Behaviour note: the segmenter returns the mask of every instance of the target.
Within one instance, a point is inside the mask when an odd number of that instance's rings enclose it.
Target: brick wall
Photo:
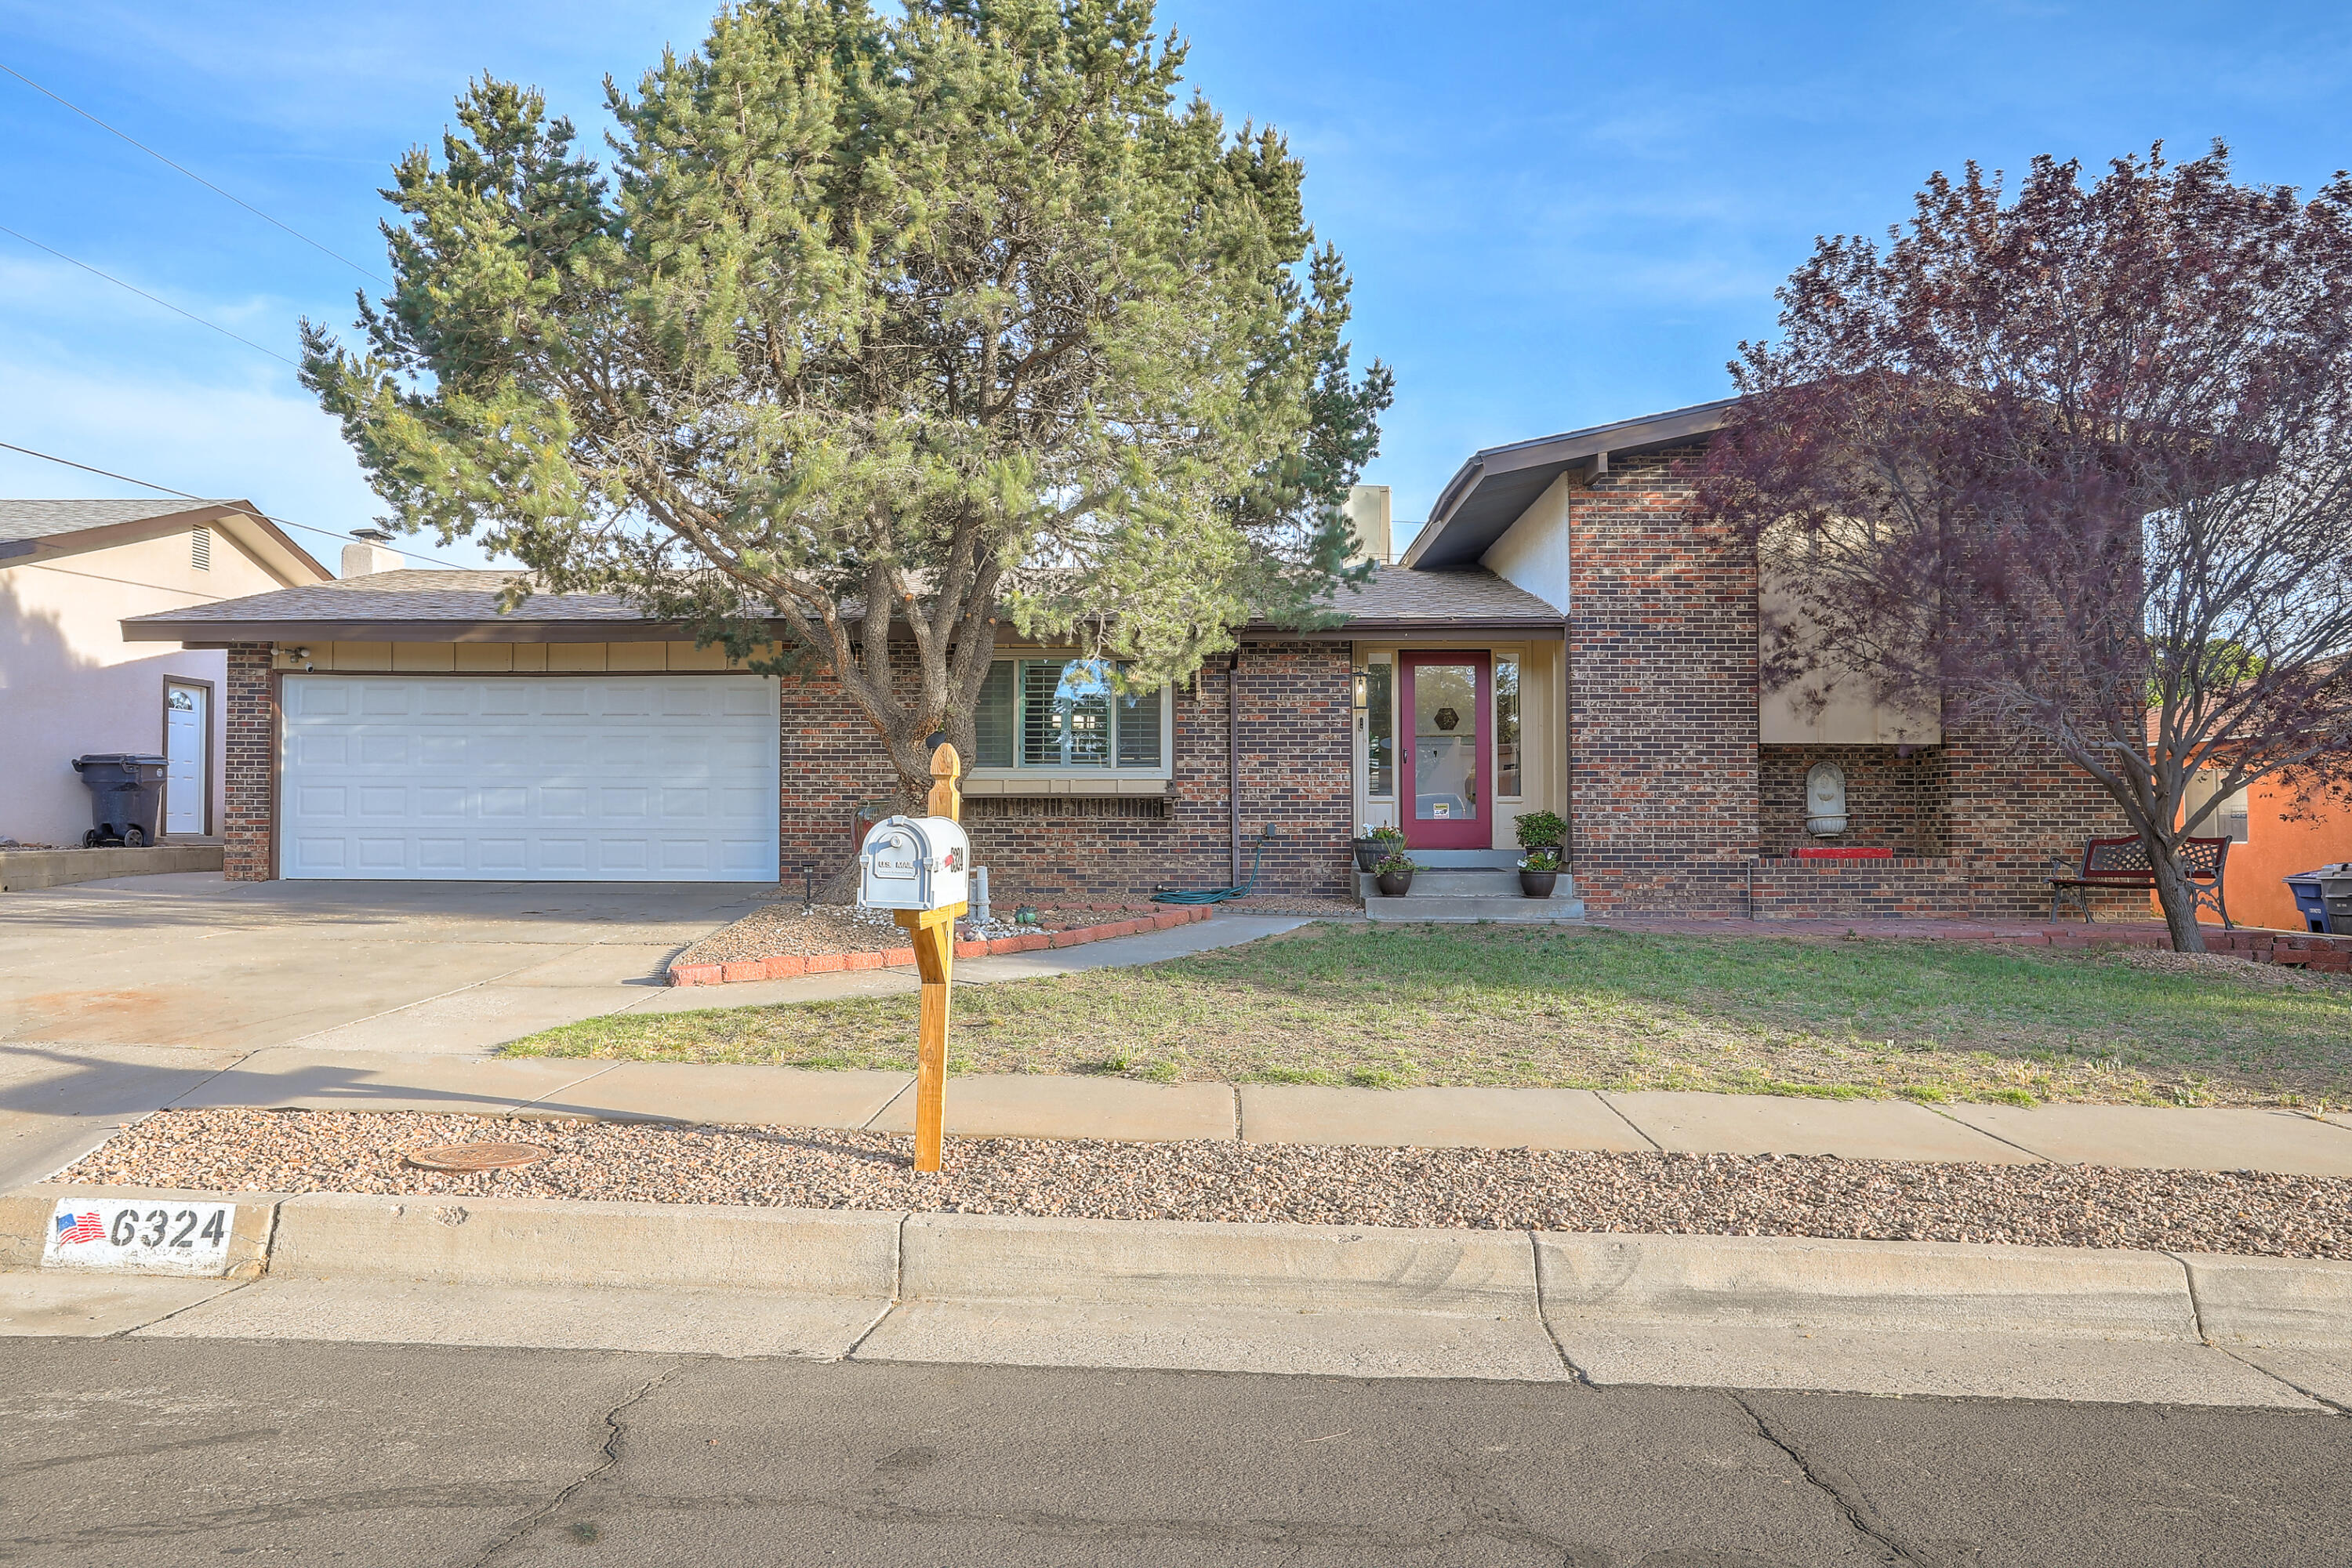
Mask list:
[[[1228,677],[1220,663],[1171,693],[1173,741],[1171,787],[1166,796],[972,796],[967,803],[966,824],[997,904],[1141,899],[1157,888],[1223,886],[1229,880],[1227,728]],[[1242,820],[1245,840],[1274,826],[1278,837],[1265,852],[1260,890],[1313,897],[1349,897],[1352,763],[1349,650],[1344,642],[1245,642],[1240,671]],[[782,688],[781,839],[786,881],[797,883],[801,864],[817,864],[821,879],[853,857],[852,830],[859,804],[893,798],[896,777],[865,719],[830,677],[785,681]],[[1252,845],[1244,843],[1243,873],[1247,876]]]
[[[1759,845],[1757,590],[1751,556],[1720,531],[1696,529],[1685,517],[1702,466],[1704,449],[1696,445],[1652,455],[1612,457],[1611,472],[1570,493],[1573,858],[1578,890],[1594,914],[1664,911],[1733,914],[1745,912],[1747,866]]]
[[[1986,726],[1948,726],[1942,749],[1947,774],[1947,853],[1974,870],[1974,915],[1990,916],[2046,915],[2053,860],[2078,868],[2085,838],[2116,836],[2131,831],[2113,800],[2090,776],[2063,761],[2045,742],[1999,732]],[[2149,908],[2145,895],[2094,895],[2097,911],[2144,919]]]
[[[226,651],[226,732],[223,826],[225,876],[231,880],[267,880],[274,876],[275,763],[278,753],[279,728],[270,644],[236,644]]]
[[[1759,748],[1759,850],[1766,858],[1787,857],[1796,848],[1816,846],[1885,847],[1900,857],[1934,857],[1945,853],[1946,765],[1940,747],[1917,748],[1906,758],[1897,756],[1895,747],[1880,745],[1765,745]],[[1815,763],[1834,762],[1845,774],[1848,822],[1844,834],[1818,838],[1806,830],[1805,776]]]
[[[1573,862],[1579,891],[1595,915],[1659,912],[1737,915],[1748,910],[1749,858],[1759,858],[1756,900],[1787,915],[2046,917],[2051,859],[2077,859],[2084,837],[2125,832],[2121,818],[2098,785],[2041,743],[1948,724],[1943,744],[1899,760],[1891,746],[1760,746],[1758,740],[1757,587],[1751,555],[1734,538],[1687,519],[1704,458],[1696,445],[1655,454],[1612,457],[1611,472],[1570,493]],[[1899,859],[1829,871],[1786,868],[1779,858],[1814,841],[1803,829],[1803,772],[1824,757],[1846,770],[1851,828],[1837,843],[1890,847]],[[2101,915],[2142,913],[2128,897],[2101,896]]]

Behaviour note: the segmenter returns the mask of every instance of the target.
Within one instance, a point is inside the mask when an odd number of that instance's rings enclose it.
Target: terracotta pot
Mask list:
[[[1380,860],[1385,858],[1389,848],[1387,842],[1372,839],[1357,839],[1352,841],[1356,864],[1359,870],[1369,873],[1374,871]]]
[[[1558,871],[1540,871],[1523,869],[1518,872],[1520,885],[1523,895],[1529,898],[1548,898],[1552,896],[1559,875]]]
[[[1392,897],[1404,895],[1409,892],[1413,875],[1412,871],[1379,873],[1376,878],[1376,885],[1381,894]]]

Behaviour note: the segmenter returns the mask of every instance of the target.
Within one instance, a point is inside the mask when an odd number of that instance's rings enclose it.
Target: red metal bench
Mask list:
[[[2086,924],[2094,919],[2087,894],[2092,889],[2154,891],[2157,883],[2143,842],[2137,836],[2092,838],[2086,842],[2079,869],[2073,875],[2054,875],[2049,879],[2052,889],[2051,921],[2056,922],[2061,899],[2071,899],[2083,911]],[[2223,874],[2231,840],[2226,837],[2190,837],[2182,843],[2179,853],[2196,906],[2212,909],[2227,929],[2234,929],[2223,896]],[[2053,868],[2062,874],[2070,869],[2064,862],[2053,860]]]

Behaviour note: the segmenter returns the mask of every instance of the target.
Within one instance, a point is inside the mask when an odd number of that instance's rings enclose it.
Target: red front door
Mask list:
[[[1486,716],[1491,710],[1491,658],[1486,652],[1405,652],[1400,654],[1399,728],[1401,731],[1402,825],[1408,848],[1484,848],[1491,846],[1491,786]]]

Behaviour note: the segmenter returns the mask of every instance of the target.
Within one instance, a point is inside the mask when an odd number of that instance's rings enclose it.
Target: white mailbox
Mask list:
[[[958,823],[947,817],[911,817],[900,816],[888,818],[872,827],[861,847],[859,905],[863,908],[919,910],[946,909],[967,902],[971,856],[967,835]]]

